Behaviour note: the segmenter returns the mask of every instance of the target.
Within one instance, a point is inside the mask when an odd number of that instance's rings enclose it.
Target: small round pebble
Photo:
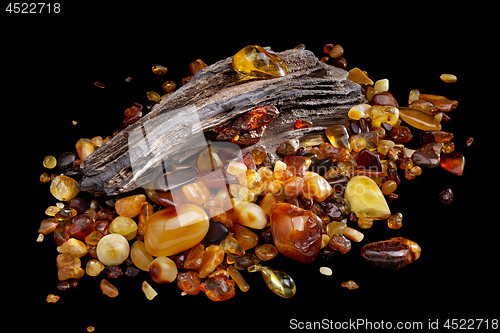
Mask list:
[[[320,270],[319,268],[321,274],[325,275],[330,276],[333,274],[332,270],[328,267],[322,266],[324,267],[320,267]]]

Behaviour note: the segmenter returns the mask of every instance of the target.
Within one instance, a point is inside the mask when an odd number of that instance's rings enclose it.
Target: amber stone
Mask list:
[[[435,107],[442,111],[448,112],[456,109],[458,105],[458,101],[456,100],[451,100],[443,96],[438,95],[424,94],[420,94],[419,98],[430,102],[435,105]]]
[[[227,218],[231,219],[232,221],[243,225],[250,228],[256,229],[260,229],[264,228],[267,224],[267,220],[266,215],[264,211],[261,207],[256,204],[252,202],[246,202],[235,199],[234,202],[233,208],[226,211]]]
[[[354,290],[359,288],[359,286],[356,282],[352,280],[348,280],[341,283],[341,286],[350,290]]]
[[[200,278],[205,278],[216,269],[216,267],[222,263],[224,259],[224,251],[222,247],[218,245],[209,245],[205,250],[205,255],[204,255],[200,266],[198,269]]]
[[[359,69],[360,68],[355,67],[348,72],[349,73],[347,78],[352,81],[359,84],[368,85],[372,85],[374,82],[370,79],[368,77],[364,72]]]
[[[235,237],[238,241],[245,251],[254,247],[258,244],[258,239],[259,241],[258,235],[249,229],[239,224],[234,224],[233,227],[234,227]]]
[[[411,158],[415,164],[426,167],[433,168],[440,164],[440,155],[442,147],[442,143],[434,142],[426,144],[418,149],[412,154]]]
[[[274,243],[279,252],[291,259],[306,263],[314,261],[319,253],[321,245],[321,231],[318,222],[321,221],[315,214],[310,211],[305,210],[299,207],[286,203],[277,203],[271,209],[271,228]]]
[[[397,237],[368,244],[363,247],[360,253],[367,262],[377,267],[385,269],[396,270],[404,267],[417,260],[421,254],[421,249],[419,245],[413,241],[403,237]]]
[[[236,118],[232,125],[234,129],[247,131],[256,129],[263,126],[269,125],[272,121],[278,117],[279,113],[278,109],[273,105],[265,105],[256,108],[250,112]]]
[[[390,92],[386,91],[384,91],[373,96],[371,102],[370,100],[370,105],[379,105],[390,106],[399,107],[399,106],[396,100]]]
[[[261,266],[261,273],[268,288],[277,295],[284,298],[290,298],[294,296],[296,292],[296,286],[294,281],[291,276],[286,273],[266,266]]]
[[[233,56],[232,66],[235,71],[250,78],[270,78],[287,76],[286,75],[290,72],[285,61],[274,54],[272,54],[260,46],[256,45],[249,45],[242,49]]]
[[[167,67],[163,66],[159,64],[156,64],[152,66],[152,72],[157,75],[164,75],[166,74],[168,70]]]
[[[131,106],[124,111],[124,116],[123,127],[127,127],[126,126],[135,122],[140,119],[141,119],[142,115],[142,111],[136,106]]]
[[[444,154],[440,159],[440,166],[447,171],[451,173],[456,175],[461,176],[463,172],[465,163],[465,158],[463,155],[455,153]]]
[[[344,197],[349,201],[351,208],[357,215],[365,218],[382,219],[388,218],[391,214],[390,210],[382,192],[374,180],[365,176],[354,176],[349,182],[346,188]]]
[[[297,151],[299,148],[299,140],[297,139],[291,139],[284,142],[276,149],[276,153],[282,156],[295,155]]]
[[[128,242],[125,237],[119,234],[108,234],[102,238],[97,245],[97,254],[98,258],[103,264],[108,265],[118,265],[124,262],[127,258],[130,252],[130,247]]]
[[[171,207],[158,211],[151,216],[146,223],[144,238],[144,242],[149,253],[154,256],[168,256],[173,255],[188,249],[199,243],[205,236],[209,227],[209,222],[208,217],[204,210],[197,206],[189,204],[182,205]]]
[[[344,148],[348,150],[349,152],[351,149],[349,139],[349,135],[345,126],[339,125],[333,125],[335,126],[328,127],[325,131],[326,134],[331,144],[336,148]]]
[[[277,256],[278,255],[278,251],[274,245],[270,244],[261,244],[255,248],[255,253],[258,258],[263,261],[267,261]]]
[[[296,129],[308,128],[312,127],[312,123],[311,122],[300,119],[297,119],[294,124]]]
[[[372,120],[372,126],[380,127],[381,123],[387,123],[394,127],[397,123],[399,118],[399,108],[392,106],[372,105],[370,112],[370,117]]]
[[[371,152],[369,149],[365,148],[364,149],[360,151],[357,157],[358,167],[362,167],[362,168],[380,172],[381,171],[382,171],[381,163],[379,155],[375,152]]]
[[[206,235],[205,236],[204,241],[208,243],[215,243],[219,242],[229,235],[229,231],[225,224],[221,222],[214,221],[210,221],[210,224],[209,229]]]
[[[416,128],[423,130],[441,130],[441,123],[437,122],[433,116],[420,111],[408,108],[399,108],[399,117],[404,121],[410,125]]]
[[[200,288],[201,280],[197,272],[193,271],[185,271],[187,272],[182,272],[177,275],[177,286],[182,290],[188,294],[192,295],[196,295],[200,292]]]
[[[408,127],[404,126],[399,126],[391,129],[390,133],[390,137],[393,142],[399,144],[404,144],[410,141],[413,137],[411,131]]]
[[[224,301],[233,297],[235,294],[234,282],[224,275],[216,275],[212,277],[205,280],[200,286],[201,291],[212,301]]]
[[[157,283],[163,284],[172,282],[176,279],[178,271],[175,262],[171,259],[167,257],[156,257],[152,262],[149,268],[149,273],[152,279]]]
[[[81,214],[73,218],[68,231],[69,236],[82,240],[84,240],[94,229],[95,224],[93,220],[89,215],[85,214]]]
[[[351,248],[351,241],[341,234],[333,234],[328,244],[331,249],[337,251],[338,251],[343,254],[347,253]]]
[[[117,297],[119,294],[118,289],[106,279],[102,279],[100,285],[101,291],[107,296],[111,298]]]
[[[81,260],[77,256],[73,256],[70,252],[66,253],[59,254],[56,258],[56,263],[58,270],[58,279],[62,281],[62,280],[73,279],[78,279],[82,277],[86,272],[81,268]]]
[[[454,196],[452,190],[449,188],[439,193],[439,195],[440,203],[445,206],[448,206],[452,204],[453,202]]]
[[[56,178],[52,180],[50,187],[50,191],[53,196],[57,199],[61,201],[67,201],[77,196],[80,190],[76,187],[77,183],[74,179],[63,175],[56,176]]]

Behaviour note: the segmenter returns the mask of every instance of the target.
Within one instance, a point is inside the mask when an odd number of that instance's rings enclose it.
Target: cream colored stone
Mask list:
[[[351,208],[357,215],[365,218],[380,219],[385,219],[391,216],[391,213],[383,194],[375,181],[368,177],[364,176],[354,176],[349,182],[346,188],[344,197],[350,202]]]

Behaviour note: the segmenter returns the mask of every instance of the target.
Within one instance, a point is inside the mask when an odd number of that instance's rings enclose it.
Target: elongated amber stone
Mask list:
[[[287,203],[277,203],[271,209],[271,230],[274,243],[279,252],[291,259],[307,263],[314,261],[319,253],[321,246],[321,231],[318,222],[319,218],[312,212]]]
[[[399,108],[399,117],[404,121],[410,125],[416,128],[423,130],[441,130],[441,123],[437,122],[434,117],[430,115],[420,111],[408,108]]]
[[[413,241],[403,237],[397,237],[368,244],[363,247],[360,253],[367,262],[377,267],[385,269],[396,270],[404,267],[417,260],[421,254],[421,249],[419,245]]]
[[[209,220],[207,215],[204,210],[197,206],[190,204],[168,207],[153,214],[146,223],[144,238],[144,243],[149,253],[154,256],[170,256],[189,249],[200,242],[205,236],[209,228]]]
[[[456,109],[458,105],[458,101],[456,100],[451,100],[443,96],[438,95],[426,94],[420,94],[419,98],[430,102],[436,106],[439,110],[444,111],[446,112],[451,111]]]
[[[296,286],[294,280],[287,273],[265,266],[261,266],[261,273],[267,286],[272,291],[277,295],[284,298],[290,298],[294,296],[296,292]]]
[[[349,151],[351,151],[351,149],[349,141],[349,135],[345,126],[339,125],[333,125],[335,126],[328,127],[325,131],[326,134],[330,142],[334,147],[339,148],[344,148],[348,150]]]
[[[249,45],[242,49],[234,55],[232,65],[234,70],[239,73],[252,78],[273,78],[286,76],[289,72],[286,62],[282,59],[275,55],[270,53],[260,46],[256,45]]]

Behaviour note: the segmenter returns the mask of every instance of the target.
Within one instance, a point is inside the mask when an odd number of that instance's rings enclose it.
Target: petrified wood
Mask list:
[[[347,79],[347,71],[322,63],[309,50],[288,50],[276,54],[287,62],[290,72],[286,77],[261,80],[246,80],[232,69],[232,57],[220,61],[197,72],[189,83],[168,96],[161,105],[138,121],[127,127],[86,158],[81,167],[84,177],[77,186],[82,190],[98,194],[115,195],[133,190],[157,176],[159,172],[169,165],[178,163],[191,155],[204,149],[214,136],[209,134],[216,128],[227,123],[234,118],[259,106],[268,104],[275,105],[280,111],[280,116],[268,126],[262,138],[256,145],[266,147],[269,153],[274,154],[277,148],[282,142],[292,138],[310,142],[310,137],[321,137],[328,126],[347,123],[347,112],[354,105],[365,101],[359,85]],[[294,122],[298,118],[312,122],[314,127],[304,129],[294,129]],[[242,153],[252,150],[252,146],[242,147]]]

